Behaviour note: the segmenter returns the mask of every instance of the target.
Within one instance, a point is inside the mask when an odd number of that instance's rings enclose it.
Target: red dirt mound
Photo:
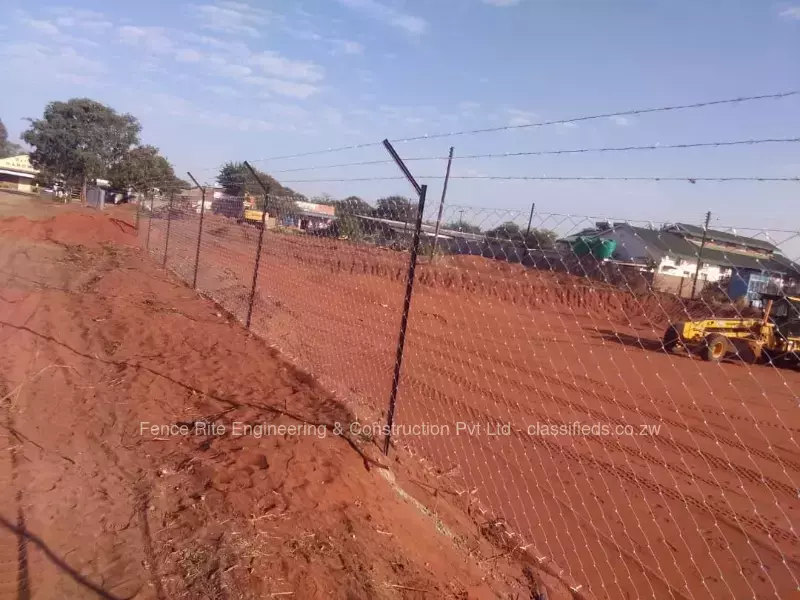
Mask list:
[[[80,245],[93,248],[99,247],[103,244],[112,243],[131,246],[137,245],[135,228],[131,223],[91,211],[87,210],[63,213],[46,220],[30,220],[25,217],[13,217],[0,220],[0,233],[16,237],[22,237],[37,241],[50,241],[63,245]]]

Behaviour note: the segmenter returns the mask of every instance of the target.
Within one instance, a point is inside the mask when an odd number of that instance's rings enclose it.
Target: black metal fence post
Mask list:
[[[387,417],[387,426],[383,449],[384,455],[388,455],[396,405],[396,400],[399,387],[406,335],[415,278],[416,268],[427,189],[427,185],[422,185],[420,193],[415,227],[413,237],[404,302],[397,347],[395,367]]]
[[[163,261],[163,266],[166,267],[167,263],[168,253],[168,249],[170,233],[171,223],[171,218],[174,196],[174,192],[170,194],[170,199],[168,209],[168,218],[166,234],[164,254]]]
[[[154,195],[151,195],[150,214],[149,216],[148,229],[146,247],[149,253],[150,241],[152,225],[154,204]]]
[[[244,164],[257,182],[264,191],[264,203],[262,209],[262,215],[258,240],[255,258],[254,269],[246,319],[246,329],[250,329],[251,322],[256,289],[258,281],[258,276],[263,243],[264,232],[266,228],[267,206],[267,199],[269,195],[269,186],[265,185],[257,174],[246,160]]]
[[[137,201],[136,206],[136,210],[134,220],[135,218],[134,225],[135,230],[137,233],[137,237],[138,237],[140,218],[141,205],[140,201]]]
[[[201,191],[201,205],[199,225],[196,250],[195,262],[193,278],[193,289],[197,289],[197,278],[200,254],[203,225],[205,205],[205,200],[206,188],[199,185],[197,181],[190,172],[187,172],[189,176]]]
[[[397,346],[395,368],[394,372],[387,416],[387,427],[383,449],[384,455],[388,455],[390,445],[396,405],[396,400],[399,386],[405,342],[413,289],[425,202],[427,191],[427,185],[420,186],[415,179],[388,139],[384,139],[383,144],[387,151],[418,194],[419,200],[413,237],[403,309]]]

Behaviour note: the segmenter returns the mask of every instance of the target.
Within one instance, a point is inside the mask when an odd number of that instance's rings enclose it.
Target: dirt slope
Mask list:
[[[354,420],[347,410],[263,343],[132,248],[105,244],[135,245],[129,228],[110,217],[71,211],[44,222],[15,219],[0,222],[0,599],[144,598],[512,598],[533,598],[533,588],[549,589],[549,599],[569,596],[559,579],[509,561],[510,553],[489,543],[493,524],[480,527],[456,507],[440,482],[398,453],[389,472],[373,443],[334,435],[333,426]],[[285,427],[260,437],[243,431],[245,425]],[[215,424],[214,435],[196,423]],[[174,431],[150,430],[150,426],[172,426]]]

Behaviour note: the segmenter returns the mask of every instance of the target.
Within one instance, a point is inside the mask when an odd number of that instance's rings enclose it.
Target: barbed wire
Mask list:
[[[617,117],[630,116],[693,109],[762,100],[784,98],[800,94],[800,90],[792,90],[786,92],[738,97],[727,99],[641,109],[635,109],[581,116],[570,118],[529,123],[432,134],[395,139],[390,141],[396,143],[402,143],[422,140],[437,139],[448,137],[541,127]],[[377,146],[383,142],[369,142],[286,155],[267,157],[252,160],[251,163],[290,159]]]
[[[449,179],[498,180],[567,181],[640,181],[657,182],[682,181],[693,183],[700,181],[707,182],[800,182],[800,177],[741,177],[737,176],[725,177],[662,176],[651,176],[647,177],[637,176],[523,176],[451,175]],[[327,179],[285,180],[281,183],[324,183],[405,180],[405,176],[384,176],[378,177]],[[441,175],[418,175],[417,180],[436,180],[446,178]]]
[[[671,149],[686,149],[708,147],[724,147],[746,145],[775,144],[780,143],[800,143],[800,136],[790,138],[770,138],[692,143],[639,145],[631,146],[606,147],[514,152],[462,155],[464,156],[453,155],[453,160],[464,160],[513,157],[595,153],[662,150]],[[288,173],[326,169],[387,164],[394,164],[390,158],[383,160],[375,160],[276,170],[271,170],[272,174]],[[437,160],[448,160],[450,156],[413,157],[403,158],[405,162]]]

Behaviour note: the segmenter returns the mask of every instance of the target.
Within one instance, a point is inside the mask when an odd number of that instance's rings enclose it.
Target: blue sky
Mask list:
[[[800,3],[759,0],[649,0],[439,0],[165,1],[111,2],[72,0],[68,3],[5,0],[0,8],[0,69],[6,90],[0,98],[0,115],[13,137],[52,100],[85,95],[137,116],[143,124],[142,142],[157,145],[181,174],[190,168],[201,180],[213,180],[215,166],[228,159],[255,159],[393,138],[574,117],[590,114],[800,89]],[[717,225],[800,228],[799,183],[515,182],[452,180],[448,193],[449,203],[526,212],[534,200],[541,212],[700,222],[709,208]],[[656,143],[663,144],[800,135],[800,96],[745,104],[398,144],[402,156],[444,156],[452,143],[458,155]],[[797,143],[736,148],[486,159],[455,161],[453,175],[800,176],[800,150]],[[321,169],[280,175],[277,170],[388,158],[380,146],[350,151],[256,164],[282,180],[379,177],[399,174],[392,165]],[[371,201],[383,195],[412,192],[404,181],[289,183],[306,194],[361,195]],[[411,163],[417,175],[444,175],[443,160]],[[439,199],[441,180],[430,180],[430,199]]]

